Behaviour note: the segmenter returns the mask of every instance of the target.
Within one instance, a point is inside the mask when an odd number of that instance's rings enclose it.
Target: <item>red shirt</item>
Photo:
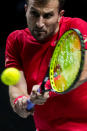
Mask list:
[[[28,92],[30,93],[31,90],[33,85],[40,83],[43,79],[47,70],[49,62],[55,47],[55,41],[59,39],[65,31],[69,30],[71,28],[75,28],[79,29],[84,36],[85,38],[87,35],[87,23],[81,19],[78,18],[62,17],[59,24],[59,32],[58,32],[50,38],[50,40],[45,43],[38,43],[38,42],[31,34],[28,28],[21,30],[17,30],[11,33],[8,37],[6,44],[6,51],[5,55],[6,61],[6,67],[15,67],[19,69],[24,71],[24,73],[27,83]],[[56,95],[52,93],[50,97],[44,105],[37,106],[36,104],[35,108],[34,119],[35,120],[36,128],[40,131],[77,131],[75,130],[82,131],[87,131],[87,82],[77,88],[66,94],[61,95],[59,94]],[[85,47],[87,50],[87,43],[85,43]]]

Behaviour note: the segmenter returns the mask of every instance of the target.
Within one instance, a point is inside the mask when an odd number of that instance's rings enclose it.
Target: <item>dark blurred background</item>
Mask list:
[[[8,34],[17,29],[21,29],[26,27],[26,20],[25,16],[24,5],[25,1],[23,0],[8,0],[6,1],[1,1],[0,6],[1,7],[0,10],[1,15],[0,16],[0,75],[4,68],[4,56],[6,41]],[[0,131],[7,131],[5,130],[14,131],[24,131],[26,130],[31,131],[35,131],[35,127],[33,119],[31,115],[29,118],[25,119],[20,118],[19,116],[14,113],[10,105],[9,100],[8,91],[8,87],[2,84],[0,80]],[[75,17],[79,17],[87,21],[87,9],[86,11],[87,5],[87,0],[70,0],[66,0],[65,7],[65,16]]]

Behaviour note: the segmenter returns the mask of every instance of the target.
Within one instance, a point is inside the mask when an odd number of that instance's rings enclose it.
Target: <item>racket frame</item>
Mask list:
[[[76,33],[78,36],[80,41],[81,49],[81,58],[80,67],[78,72],[76,76],[76,78],[71,85],[71,86],[62,92],[59,92],[55,91],[52,87],[51,91],[55,92],[59,94],[64,94],[70,91],[71,91],[71,90],[76,88],[76,86],[75,86],[77,82],[80,78],[82,70],[83,70],[84,62],[85,50],[85,46],[83,37],[81,33],[78,29],[70,28],[72,29],[67,30],[70,31],[71,30],[75,32],[76,32]],[[65,32],[62,36],[66,33],[67,32]],[[58,44],[57,46],[59,46]],[[51,79],[53,78],[49,78]],[[61,41],[61,38],[60,39]],[[56,47],[55,46],[55,48],[56,48]],[[53,53],[53,55],[54,55],[54,54]],[[50,68],[51,68],[51,67],[50,66]],[[53,74],[52,75],[53,77]],[[50,81],[51,81],[52,80],[50,80]]]

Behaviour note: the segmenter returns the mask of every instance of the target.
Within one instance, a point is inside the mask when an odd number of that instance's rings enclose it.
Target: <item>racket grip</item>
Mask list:
[[[27,110],[29,111],[33,109],[35,105],[36,104],[32,103],[29,99],[27,102]],[[36,91],[40,93],[40,88]]]
[[[33,109],[35,105],[36,104],[33,104],[29,99],[27,102],[27,110],[29,111]]]

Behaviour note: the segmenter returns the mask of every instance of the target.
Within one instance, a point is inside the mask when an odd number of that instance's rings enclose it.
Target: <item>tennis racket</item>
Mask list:
[[[50,62],[50,66],[49,66],[45,77],[43,81],[41,87],[41,91],[43,92],[48,91],[52,90],[51,91],[62,94],[66,93],[75,88],[76,88],[76,84],[79,82],[81,74],[83,70],[84,64],[85,55],[84,42],[83,37],[81,33],[78,29],[71,29],[67,31],[66,31],[59,40],[56,46],[54,51]],[[50,80],[51,88],[52,89],[47,90],[46,91],[44,87],[47,80]],[[28,101],[28,104],[27,109],[29,110],[35,105],[30,101]]]

